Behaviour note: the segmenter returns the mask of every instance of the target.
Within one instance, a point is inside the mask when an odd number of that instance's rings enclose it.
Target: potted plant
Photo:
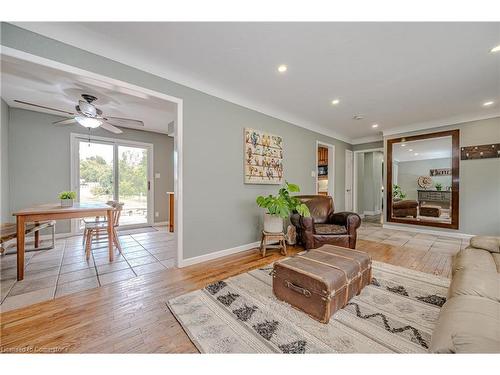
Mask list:
[[[441,183],[437,183],[436,182],[435,187],[437,191],[441,191],[442,189],[442,185]]]
[[[64,207],[72,207],[73,205],[73,201],[76,197],[76,193],[72,191],[64,191],[60,193],[59,194],[59,198],[61,201],[61,206]]]
[[[301,203],[299,199],[290,195],[290,193],[300,192],[300,189],[298,185],[286,182],[279,190],[277,196],[270,195],[266,197],[262,196],[256,197],[257,206],[268,209],[264,216],[264,231],[270,233],[279,233],[283,232],[283,220],[288,218],[290,214],[296,212],[303,216],[311,216],[308,208],[305,204]]]
[[[394,186],[393,184],[393,197],[395,201],[402,200],[406,198],[406,193],[404,193],[399,185],[395,184]]]

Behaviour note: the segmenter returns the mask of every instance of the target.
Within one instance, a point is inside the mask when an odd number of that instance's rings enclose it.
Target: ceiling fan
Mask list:
[[[103,116],[103,111],[92,104],[98,98],[89,94],[82,94],[82,98],[75,107],[76,113],[35,104],[18,100],[14,100],[15,102],[63,113],[72,117],[58,121],[52,123],[55,125],[67,125],[75,122],[87,128],[95,128],[100,127],[108,131],[119,134],[123,131],[116,127],[129,125],[136,126],[144,126],[143,121],[125,118],[107,116]]]

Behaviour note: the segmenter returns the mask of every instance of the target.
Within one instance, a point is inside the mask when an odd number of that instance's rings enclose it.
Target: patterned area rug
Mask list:
[[[318,322],[307,315],[274,297],[272,290],[272,266],[256,270],[211,284],[205,288],[168,300],[167,305],[201,353],[418,353],[427,351],[440,308],[446,300],[445,296],[450,283],[449,279],[373,261],[373,283],[364,288],[360,295],[351,299],[347,306],[335,313],[327,325]]]

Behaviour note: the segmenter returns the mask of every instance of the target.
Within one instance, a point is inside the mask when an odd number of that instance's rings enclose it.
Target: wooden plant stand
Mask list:
[[[267,256],[266,255],[266,249],[280,249],[281,254],[287,256],[286,242],[286,238],[284,232],[278,233],[270,233],[263,231],[261,241],[260,247],[259,249],[263,257]],[[270,242],[277,242],[279,243],[276,245],[269,245]]]

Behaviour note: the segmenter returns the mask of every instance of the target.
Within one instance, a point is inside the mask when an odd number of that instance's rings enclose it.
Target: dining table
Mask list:
[[[59,203],[43,204],[20,210],[12,214],[16,217],[17,231],[17,280],[23,280],[24,276],[25,256],[25,227],[26,223],[35,223],[43,221],[51,220],[82,219],[86,217],[97,217],[102,216],[107,218],[107,228],[108,240],[109,260],[113,262],[113,212],[115,209],[110,205],[103,203],[81,203],[75,202],[71,207],[64,207]]]

